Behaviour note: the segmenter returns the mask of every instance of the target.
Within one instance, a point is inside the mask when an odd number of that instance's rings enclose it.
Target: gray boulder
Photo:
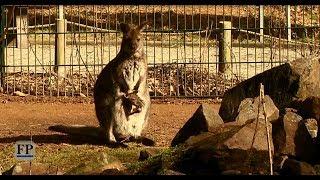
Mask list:
[[[312,56],[294,60],[294,61],[272,68],[240,83],[236,86],[226,91],[223,97],[219,111],[219,114],[225,122],[233,121],[236,117],[238,112],[237,111],[242,100],[246,98],[253,98],[259,96],[260,82],[264,85],[265,94],[270,96],[273,101],[280,111],[281,113],[285,107],[289,107],[293,101],[300,99],[303,100],[311,96],[320,97],[320,59],[316,56]]]
[[[317,175],[316,171],[315,170],[312,165],[309,164],[305,162],[294,160],[296,159],[285,158],[282,163],[281,165],[280,174],[283,175]]]
[[[286,155],[295,157],[303,161],[310,163],[315,163],[317,160],[317,146],[315,142],[312,137],[314,134],[315,127],[314,126],[314,122],[309,120],[305,120],[299,115],[295,113],[296,111],[289,110],[288,108],[285,114],[280,120],[279,123],[273,124],[273,138],[275,149],[275,154],[280,155]]]
[[[268,174],[270,169],[269,164],[269,155],[267,139],[266,135],[267,135],[264,123],[258,121],[256,134],[252,149],[251,146],[256,126],[255,122],[239,125],[235,122],[231,122],[209,130],[209,132],[204,132],[196,136],[191,136],[184,144],[185,149],[183,150],[184,154],[174,165],[181,172],[188,172],[188,174],[201,175],[214,175],[225,174],[228,172],[232,172],[235,170],[244,174],[252,173],[255,174]],[[272,138],[271,133],[269,138]],[[272,149],[272,143],[271,145],[271,151]],[[267,125],[271,126],[270,123]]]
[[[247,98],[243,100],[240,104],[238,111],[238,114],[235,120],[237,122],[242,125],[249,121],[255,120],[258,116],[259,118],[260,119],[264,120],[262,103],[260,103],[259,116],[258,115],[259,102],[259,97],[254,98],[256,99],[251,98]],[[266,115],[269,122],[273,122],[279,119],[279,111],[278,109],[273,102],[271,98],[267,95],[266,95],[264,99],[265,101],[265,105]]]
[[[305,119],[308,118],[313,118],[317,120],[318,121],[320,121],[320,98],[318,97],[312,96],[307,98],[301,103],[301,102],[296,104],[300,107],[297,107],[298,111],[299,109],[299,114],[301,114]]]
[[[311,137],[313,139],[317,138],[318,130],[318,124],[316,119],[311,118],[309,119],[305,119],[304,122],[305,126]]]
[[[202,132],[207,132],[209,128],[216,127],[224,123],[219,114],[215,112],[211,106],[207,104],[201,104],[191,118],[187,121],[185,125],[181,128],[173,139],[171,143],[171,146],[175,146],[179,144],[184,142],[186,140],[191,136],[199,134]]]

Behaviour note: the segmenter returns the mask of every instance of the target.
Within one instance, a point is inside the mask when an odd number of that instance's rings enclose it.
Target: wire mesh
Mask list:
[[[317,50],[319,37],[320,9],[319,5],[299,5],[295,6],[271,5],[258,6],[244,5],[138,5],[131,6],[125,5],[68,5],[61,7],[54,5],[29,6],[15,6],[12,21],[8,19],[11,6],[2,6],[1,33],[7,28],[8,32],[1,46],[1,86],[4,93],[11,94],[16,91],[37,96],[93,96],[93,87],[97,76],[104,66],[114,58],[119,51],[122,37],[118,24],[122,22],[138,24],[148,20],[149,26],[143,33],[146,57],[148,61],[148,81],[151,97],[178,97],[221,97],[225,91],[242,81],[266,70],[297,58],[303,57]],[[223,53],[219,46],[223,31],[231,31],[231,43],[228,47],[231,52],[230,61],[224,62],[231,70],[230,78],[219,71],[219,53]],[[66,30],[58,32],[58,22],[61,18],[66,20]],[[220,29],[219,25],[221,21],[231,21],[231,29]],[[57,40],[63,45],[58,47]],[[64,53],[59,56],[59,51]]]

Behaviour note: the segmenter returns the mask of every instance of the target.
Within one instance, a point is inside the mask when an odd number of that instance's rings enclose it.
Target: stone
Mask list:
[[[30,169],[30,163],[28,162],[20,162],[22,163],[18,163],[13,166],[7,171],[2,174],[5,175],[45,175],[57,175],[63,173],[55,166],[51,166],[46,164],[40,163],[32,163],[31,166],[31,172]]]
[[[160,152],[160,150],[153,148],[149,148],[147,149],[141,150],[139,154],[139,161],[143,161],[146,160],[151,157],[154,156]]]
[[[259,102],[259,97],[254,98],[256,99],[248,98],[244,99],[239,105],[238,114],[235,120],[237,122],[241,125],[254,120],[257,119],[257,116],[261,119],[264,120],[262,103],[260,104],[259,115],[259,117],[258,114]],[[264,99],[265,101],[265,108],[267,119],[269,122],[273,122],[279,119],[279,111],[278,109],[273,102],[271,98],[267,95],[266,95]]]
[[[317,158],[317,149],[316,144],[313,140],[308,129],[311,130],[315,128],[312,126],[313,122],[309,120],[305,120],[299,115],[292,111],[287,111],[284,116],[281,118],[279,123],[273,125],[273,130],[274,128],[273,134],[274,140],[273,138],[275,149],[275,154],[280,155],[286,155],[290,156],[295,157],[303,161],[310,163],[314,163]]]
[[[265,124],[259,121],[258,120],[257,129],[252,149],[251,146],[255,130],[256,122],[257,121],[243,125],[237,125],[237,123],[231,122],[212,129],[208,132],[204,132],[198,135],[190,137],[183,145],[184,149],[182,150],[184,153],[179,160],[175,162],[174,166],[181,172],[188,172],[188,174],[197,175],[218,175],[233,170],[239,171],[243,174],[253,173],[254,174],[260,174],[258,173],[268,174],[270,170],[269,165],[269,151]],[[271,131],[272,131],[270,122],[268,124],[270,127],[270,139],[272,141]],[[271,141],[271,152],[273,152],[273,146]]]
[[[306,98],[303,102],[299,104],[301,106],[297,109],[299,109],[299,114],[305,118],[305,119],[309,118],[313,118],[317,120],[318,121],[320,121],[320,98],[318,97],[313,96],[311,97]]]
[[[83,162],[77,165],[65,174],[66,175],[93,175],[110,172],[112,171],[113,173],[117,171],[117,172],[126,170],[126,169],[120,161],[116,158],[112,156],[105,154],[107,153],[99,152],[101,153],[97,153],[88,155],[87,160],[81,161]]]
[[[259,119],[258,123],[255,121],[251,123],[248,124],[242,128],[236,133],[231,137],[223,143],[228,149],[234,149],[249,150],[250,148],[254,148],[255,150],[262,151],[268,151],[268,143],[267,139],[266,126],[264,121],[260,120]],[[266,123],[268,124],[269,132],[269,137],[271,150],[272,152],[274,151],[272,138],[272,127],[271,123]],[[255,137],[253,141],[253,139],[254,135]]]
[[[253,98],[259,96],[260,83],[264,84],[264,91],[265,95],[269,95],[281,113],[285,107],[289,107],[293,102],[299,99],[303,100],[311,96],[320,97],[320,62],[319,57],[315,56],[301,58],[278,66],[261,73],[240,83],[234,87],[228,90],[224,93],[219,112],[220,117],[226,122],[234,121],[237,115],[237,111],[242,100],[246,98]]]
[[[282,164],[280,171],[280,174],[283,175],[317,175],[316,171],[315,170],[312,165],[309,164],[305,162],[294,160],[295,159],[286,158]]]
[[[201,104],[193,115],[186,123],[178,132],[171,142],[171,146],[175,146],[179,144],[184,142],[186,140],[191,136],[199,134],[202,132],[207,132],[210,127],[215,127],[223,124],[224,123],[220,116],[219,116],[217,112],[214,111],[213,107],[207,104]]]
[[[312,139],[315,139],[317,137],[318,131],[318,124],[316,119],[310,118],[311,119],[306,119],[305,118],[304,123]]]
[[[257,118],[257,107],[254,107],[253,103],[253,99],[251,98],[247,98],[242,101],[241,102],[238,109],[238,114],[235,120],[237,123],[241,124],[245,124],[247,121],[254,120]]]
[[[283,154],[290,155],[295,155],[295,137],[298,130],[299,125],[299,122],[303,120],[303,118],[299,115],[293,112],[288,112],[284,115],[283,119],[284,129],[286,136],[286,140],[284,145],[284,149],[282,152]]]

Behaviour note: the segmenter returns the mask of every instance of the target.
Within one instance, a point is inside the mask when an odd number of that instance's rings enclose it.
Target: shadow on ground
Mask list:
[[[54,125],[56,126],[51,126],[50,125],[49,130],[56,132],[63,133],[65,134],[46,134],[34,135],[32,136],[32,140],[33,142],[38,144],[45,143],[61,144],[62,143],[74,145],[81,145],[85,144],[90,145],[104,145],[111,148],[123,147],[127,147],[128,146],[122,143],[112,144],[108,144],[106,143],[106,139],[102,138],[104,136],[100,136],[99,133],[101,133],[100,129],[98,127],[84,126],[74,126]],[[28,140],[31,138],[30,135],[21,135],[17,136],[7,137],[0,138],[0,143],[15,143],[16,141],[23,140]]]

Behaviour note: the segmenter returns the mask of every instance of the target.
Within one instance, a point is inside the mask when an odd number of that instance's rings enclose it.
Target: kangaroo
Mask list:
[[[120,23],[120,30],[122,31],[123,35],[120,51],[113,60],[112,60],[106,65],[98,76],[94,88],[94,99],[96,115],[100,126],[104,131],[108,142],[111,143],[121,143],[128,140],[132,141],[136,140],[138,141],[142,139],[141,135],[142,131],[146,126],[148,121],[151,101],[150,100],[149,90],[147,82],[147,63],[141,38],[141,31],[143,30],[147,23],[145,22],[138,26],[135,26],[131,24]],[[155,143],[149,139],[150,145]]]

